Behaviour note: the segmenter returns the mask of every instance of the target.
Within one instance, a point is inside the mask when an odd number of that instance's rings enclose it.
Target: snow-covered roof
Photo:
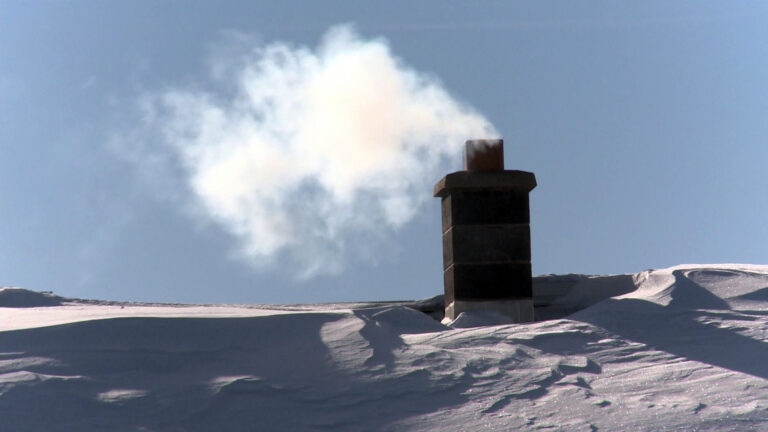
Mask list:
[[[331,430],[335,431],[560,430],[575,431],[768,430],[768,266],[726,264],[718,265],[689,265],[618,276],[544,276],[537,278],[539,312],[561,317],[528,324],[487,325],[478,327],[445,326],[405,302],[309,306],[167,305],[75,300],[15,288],[0,290],[0,430],[93,431],[292,431]],[[463,325],[490,324],[480,315],[463,317]]]

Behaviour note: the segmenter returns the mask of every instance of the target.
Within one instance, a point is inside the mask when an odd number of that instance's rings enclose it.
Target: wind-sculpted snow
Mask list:
[[[187,306],[120,304],[72,301],[44,308],[0,308],[0,394],[0,431],[417,431],[478,430],[647,431],[768,431],[768,266],[712,265],[684,266],[620,276],[548,276],[547,283],[572,287],[547,303],[581,310],[565,318],[528,324],[457,328],[446,327],[427,315],[398,304],[348,309],[316,305],[282,310],[237,306]],[[464,323],[482,324],[480,315],[463,318]]]
[[[35,307],[56,306],[61,305],[63,299],[50,293],[38,292],[23,289],[15,287],[0,287],[0,307]]]

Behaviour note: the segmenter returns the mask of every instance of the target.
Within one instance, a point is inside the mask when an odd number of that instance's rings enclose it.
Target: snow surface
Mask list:
[[[550,319],[534,323],[453,328],[401,303],[277,306],[141,304],[68,299],[16,288],[0,290],[0,431],[505,431],[509,430],[620,431],[768,431],[768,266],[723,264],[719,265],[688,265],[619,276],[549,276],[536,278],[537,316]],[[486,325],[499,317],[480,314],[458,318],[455,324]]]

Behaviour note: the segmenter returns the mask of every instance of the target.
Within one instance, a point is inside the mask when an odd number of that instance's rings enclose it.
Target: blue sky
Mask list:
[[[505,141],[506,167],[535,172],[539,185],[531,194],[533,273],[623,273],[687,263],[741,262],[766,263],[768,254],[768,4],[760,1],[712,2],[592,2],[566,1],[484,2],[435,1],[413,2],[146,2],[0,1],[0,283],[72,296],[153,301],[279,303],[427,297],[442,292],[439,204],[428,186],[414,215],[403,225],[345,234],[341,270],[298,280],[296,262],[278,255],[268,264],[250,262],[238,252],[241,242],[223,223],[198,215],[177,162],[152,165],[148,159],[133,160],[115,148],[114,141],[143,128],[137,109],[141,96],[182,88],[225,100],[228,94],[208,77],[212,62],[248,45],[263,46],[279,41],[314,50],[331,27],[351,23],[361,40],[386,39],[391,53],[410,69],[435,77],[457,102],[471,106],[491,122]],[[442,174],[459,167],[459,154],[439,165]],[[148,138],[140,146],[150,151],[160,144]],[[357,244],[370,245],[360,257]],[[439,177],[423,180],[432,185]]]

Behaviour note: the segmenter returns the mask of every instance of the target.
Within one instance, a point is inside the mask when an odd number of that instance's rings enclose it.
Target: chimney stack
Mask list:
[[[514,170],[504,170],[502,139],[491,140],[466,140],[464,170],[448,174],[435,185],[434,196],[442,198],[442,218],[445,302],[445,318],[453,320],[462,312],[473,310],[494,310],[508,316],[515,322],[534,321],[532,290],[529,205],[529,192],[537,186],[534,173]]]

